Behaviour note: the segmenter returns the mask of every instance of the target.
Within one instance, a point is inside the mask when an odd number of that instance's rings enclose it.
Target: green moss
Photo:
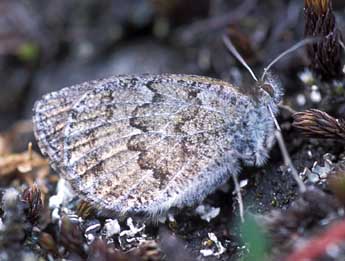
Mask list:
[[[27,42],[23,44],[18,48],[17,55],[22,61],[29,62],[35,61],[38,59],[39,55],[39,48],[35,43],[29,42]]]

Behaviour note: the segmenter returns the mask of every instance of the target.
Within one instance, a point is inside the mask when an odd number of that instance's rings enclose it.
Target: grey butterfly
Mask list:
[[[274,141],[274,121],[271,114],[277,113],[277,104],[282,97],[281,86],[268,75],[254,87],[247,89],[242,89],[227,82],[194,75],[164,75],[119,76],[75,85],[46,95],[36,102],[33,112],[34,132],[42,153],[50,159],[52,167],[71,183],[74,190],[82,197],[107,211],[121,215],[142,213],[151,216],[157,216],[173,207],[189,206],[201,201],[207,195],[240,171],[240,164],[261,166],[268,157],[268,152]]]

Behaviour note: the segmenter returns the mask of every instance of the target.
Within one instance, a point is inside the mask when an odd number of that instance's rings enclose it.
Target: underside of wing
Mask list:
[[[43,155],[49,158],[52,167],[56,170],[63,171],[62,161],[63,145],[63,139],[64,141],[63,133],[70,110],[73,105],[83,94],[99,85],[103,84],[112,79],[103,79],[99,80],[86,82],[61,89],[60,91],[50,93],[45,95],[35,103],[33,110],[33,118],[34,134],[38,143],[38,145]]]
[[[74,104],[65,121],[63,153],[63,159],[66,175],[75,189],[89,200],[99,204],[104,208],[122,213],[131,212],[144,212],[154,215],[173,206],[188,205],[201,199],[218,185],[225,181],[228,174],[234,174],[238,171],[237,158],[231,147],[232,137],[231,132],[240,122],[239,106],[246,106],[248,99],[234,90],[230,84],[225,85],[201,77],[177,75],[163,75],[159,76],[135,77],[107,83],[86,93]]]
[[[65,88],[59,91],[47,94],[35,103],[33,111],[34,134],[38,143],[40,150],[44,156],[48,157],[53,168],[57,170],[61,162],[63,141],[62,133],[66,123],[66,119],[71,108],[71,107],[81,95],[92,88],[91,84],[87,83],[77,85]]]

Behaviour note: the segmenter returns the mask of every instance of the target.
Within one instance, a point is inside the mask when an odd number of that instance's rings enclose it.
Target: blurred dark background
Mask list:
[[[207,75],[231,81],[236,84],[242,84],[249,76],[226,50],[220,37],[225,33],[229,35],[246,60],[259,74],[267,62],[291,45],[303,38],[303,1],[249,0],[242,1],[230,0],[99,0],[65,0],[53,1],[31,0],[0,0],[0,131],[7,129],[20,119],[29,119],[34,101],[44,94],[78,82],[119,74],[150,73],[178,73]],[[277,64],[274,69],[286,87],[287,93],[291,94],[297,89],[296,74],[307,62],[296,55],[291,55]],[[343,1],[332,1],[336,14],[344,14],[345,9]],[[338,26],[344,28],[340,16]]]

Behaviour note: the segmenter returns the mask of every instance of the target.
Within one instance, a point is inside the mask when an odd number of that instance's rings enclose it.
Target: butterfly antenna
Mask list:
[[[292,173],[293,177],[297,183],[300,191],[303,192],[307,190],[305,185],[299,176],[297,171],[293,164],[289,154],[286,147],[279,124],[270,106],[268,108],[274,121],[276,128],[275,135],[282,153],[285,164],[289,167]],[[274,64],[282,58],[287,55],[301,47],[302,47],[308,44],[316,42],[320,38],[307,38],[295,44],[291,47],[282,53],[277,57],[265,68],[260,80],[263,81],[267,73]],[[247,63],[244,60],[232,43],[230,39],[225,35],[223,35],[223,41],[228,50],[233,54],[236,58],[249,72],[255,81],[259,81],[258,80],[254,73]],[[238,180],[233,176],[234,181],[238,198],[240,209],[243,208],[241,195],[239,192],[239,187]],[[243,215],[242,213],[241,218],[243,222]],[[345,49],[343,43],[341,42],[343,48]]]
[[[276,129],[281,132],[281,129],[277,120],[277,119],[274,114],[271,106],[269,104],[268,107],[270,113],[275,125]]]
[[[230,39],[224,33],[223,37],[223,41],[228,50],[232,53],[235,57],[249,72],[255,81],[258,81],[258,79],[255,75],[253,71],[249,66],[244,60],[235,47],[232,43]]]
[[[261,77],[262,82],[263,81],[268,71],[272,66],[282,58],[287,55],[302,47],[308,44],[316,42],[320,38],[309,38],[302,40],[295,44],[293,46],[286,50],[274,59],[268,66],[264,68],[264,71]]]
[[[305,185],[299,176],[297,171],[293,164],[290,156],[287,150],[286,143],[285,143],[283,138],[281,129],[277,120],[272,110],[271,106],[268,106],[268,108],[272,117],[273,118],[276,129],[275,133],[274,133],[281,151],[285,164],[285,165],[289,167],[292,175],[298,185],[299,189],[302,193],[306,191],[306,187]],[[318,38],[307,38],[295,44],[291,47],[282,53],[277,57],[265,68],[260,80],[263,81],[268,71],[275,63],[288,54],[292,52],[301,47],[314,42],[318,40]]]
[[[277,120],[274,114],[270,105],[268,105],[268,108],[273,119],[276,129],[274,134],[278,142],[279,147],[283,157],[285,165],[289,167],[291,171],[293,177],[298,185],[299,189],[302,193],[306,191],[306,187],[305,185],[299,176],[297,171],[293,164],[290,156],[287,150],[286,143],[285,143],[283,138],[281,129]]]

